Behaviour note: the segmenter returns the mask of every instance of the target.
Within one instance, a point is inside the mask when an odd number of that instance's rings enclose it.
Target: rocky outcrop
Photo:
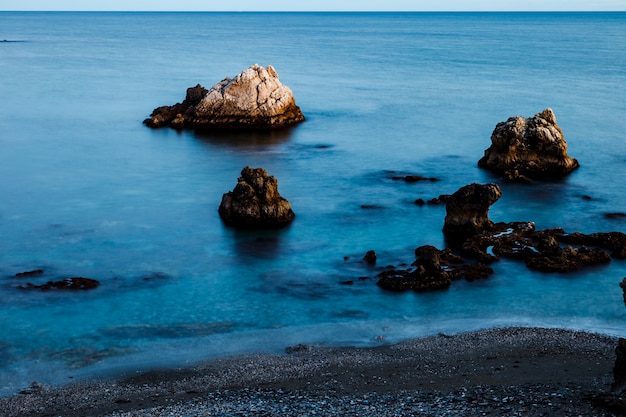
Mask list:
[[[90,278],[78,277],[71,278],[67,278],[59,281],[49,281],[40,285],[28,283],[17,288],[28,290],[38,290],[42,291],[57,290],[88,290],[97,288],[100,284],[99,281]]]
[[[220,216],[226,225],[242,228],[277,228],[285,226],[291,222],[295,217],[290,203],[278,193],[278,181],[273,176],[269,176],[266,170],[262,168],[253,169],[247,165],[241,172],[241,176],[233,191],[224,194],[218,210]]]
[[[617,236],[607,234],[604,239],[600,239],[596,234],[586,235],[579,233],[568,234],[562,229],[548,229],[536,232],[533,222],[515,222],[511,223],[496,223],[492,231],[479,234],[467,239],[462,246],[462,251],[464,255],[475,258],[482,262],[489,263],[497,260],[501,257],[523,261],[529,269],[537,270],[543,272],[570,272],[575,271],[584,266],[600,265],[610,262],[611,256],[603,249],[609,249],[614,253],[622,251],[626,246],[626,240],[621,242],[623,247],[619,248]],[[574,240],[581,247],[566,246],[562,248],[561,243],[566,243]],[[625,239],[626,235],[622,234],[622,238]]]
[[[626,278],[624,278],[620,284],[619,284],[622,289],[623,293],[623,297],[625,306],[626,306]]]
[[[570,173],[579,167],[578,161],[567,155],[567,145],[562,131],[556,122],[556,118],[552,110],[548,108],[532,117],[526,118],[519,116],[510,118],[506,121],[497,124],[491,136],[491,146],[485,150],[484,156],[478,162],[479,167],[491,170],[501,175],[508,180],[526,182],[533,179],[549,176],[562,176]]]
[[[462,187],[448,198],[446,205],[446,215],[444,223],[443,231],[446,238],[453,246],[461,243],[469,237],[481,232],[493,229],[493,223],[488,216],[488,211],[491,205],[501,197],[502,193],[498,185],[494,184],[472,184]]]
[[[280,82],[275,70],[270,64],[266,69],[256,64],[232,78],[227,78],[216,84],[208,91],[199,85],[188,89],[185,100],[172,106],[157,107],[144,123],[150,127],[170,126],[177,129],[188,128],[199,130],[266,130],[284,127],[304,121],[304,115],[296,104],[292,91]]]
[[[377,259],[377,255],[375,251],[374,250],[370,250],[364,255],[363,259],[367,265],[368,264],[372,265],[376,264]]]
[[[378,276],[377,286],[392,291],[401,291],[412,290],[419,291],[447,289],[451,285],[452,281],[464,278],[470,281],[485,278],[492,274],[493,270],[485,264],[467,262],[462,258],[454,254],[450,249],[441,250],[429,245],[415,248],[416,261],[412,264],[415,268],[405,269],[392,269],[381,272]]]

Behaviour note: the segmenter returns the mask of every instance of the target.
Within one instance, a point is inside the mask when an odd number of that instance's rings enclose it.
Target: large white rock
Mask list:
[[[186,101],[181,104],[157,108],[145,122],[148,126],[157,127],[168,125],[177,128],[190,127],[203,130],[218,129],[231,129],[260,130],[280,128],[298,123],[304,120],[304,116],[296,103],[291,89],[281,83],[275,70],[270,64],[267,69],[255,64],[232,78],[226,78],[213,86],[208,92],[200,86],[188,90]],[[195,92],[206,92],[199,98]],[[191,98],[189,90],[194,92]]]

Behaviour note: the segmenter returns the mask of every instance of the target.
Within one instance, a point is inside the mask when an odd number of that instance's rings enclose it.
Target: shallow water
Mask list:
[[[624,336],[626,313],[618,284],[626,273],[624,260],[567,275],[534,273],[517,263],[500,261],[492,278],[478,282],[455,282],[449,291],[423,294],[382,292],[375,284],[376,269],[359,262],[367,250],[376,250],[379,266],[413,261],[413,248],[428,243],[442,248],[444,207],[417,207],[412,201],[453,192],[464,184],[497,180],[477,167],[495,124],[513,115],[530,116],[551,106],[581,168],[564,180],[527,186],[501,184],[503,196],[489,211],[493,221],[535,221],[538,228],[561,227],[570,232],[625,231],[626,222],[604,219],[604,213],[624,211],[626,200],[621,179],[626,172],[626,46],[626,13],[525,14],[521,13],[310,14],[286,13],[4,13],[0,13],[0,38],[19,42],[0,42],[0,148],[0,298],[0,392],[8,395],[36,380],[47,384],[158,365],[180,365],[203,358],[254,351],[279,352],[292,343],[317,343],[368,346],[424,335],[506,325],[559,326]],[[187,87],[200,83],[207,87],[254,64],[275,66],[283,82],[291,88],[308,121],[290,130],[267,134],[205,135],[147,128],[140,123],[157,106],[182,101]],[[291,202],[297,217],[291,227],[279,231],[241,232],[223,226],[216,211],[223,193],[232,190],[242,167],[263,167],[279,181],[279,192]],[[102,285],[94,291],[67,294],[19,291],[16,273],[42,268],[46,274],[31,283],[78,275],[98,279]],[[397,173],[437,177],[441,181],[409,184],[390,179]]]

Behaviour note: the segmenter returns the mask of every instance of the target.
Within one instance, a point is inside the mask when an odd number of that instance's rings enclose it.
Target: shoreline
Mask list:
[[[81,382],[54,389],[36,385],[20,394],[0,399],[0,411],[6,416],[96,416],[235,415],[240,412],[249,415],[298,415],[315,413],[319,415],[391,415],[418,413],[436,415],[445,411],[454,415],[518,415],[615,415],[600,408],[594,398],[610,392],[617,337],[562,329],[512,327],[419,338],[395,344],[369,348],[293,346],[283,355],[246,355],[198,363],[190,367],[144,372],[114,380]]]

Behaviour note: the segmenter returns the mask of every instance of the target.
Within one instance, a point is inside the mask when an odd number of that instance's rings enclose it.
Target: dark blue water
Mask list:
[[[489,211],[493,221],[535,221],[538,228],[561,227],[571,232],[626,231],[626,222],[605,219],[603,213],[626,211],[625,177],[626,171],[626,13],[299,14],[283,13],[0,13],[0,41],[0,69],[0,393],[9,394],[35,381],[56,384],[79,378],[164,365],[177,366],[204,358],[255,351],[280,352],[288,345],[302,343],[368,346],[424,335],[510,325],[555,326],[626,335],[626,314],[618,284],[626,273],[625,261],[568,275],[531,273],[523,265],[501,260],[492,278],[477,283],[455,282],[449,291],[423,294],[382,292],[375,284],[376,270],[359,262],[366,250],[376,250],[380,266],[413,261],[413,248],[427,243],[443,248],[444,207],[417,207],[412,201],[453,192],[464,184],[496,180],[476,166],[497,123],[517,114],[527,117],[551,107],[581,168],[564,181],[524,186],[501,184],[503,196]],[[274,66],[308,119],[294,129],[270,134],[209,135],[149,129],[140,123],[155,107],[183,100],[186,88],[200,83],[207,87],[254,64]],[[263,167],[279,181],[279,192],[291,202],[297,217],[291,227],[277,232],[238,232],[223,226],[216,211],[223,193],[232,190],[243,166]],[[15,273],[42,268],[47,272],[43,280],[80,275],[100,280],[102,286],[92,291],[67,294],[19,291]],[[391,180],[393,172],[438,177],[439,182],[408,184]]]

